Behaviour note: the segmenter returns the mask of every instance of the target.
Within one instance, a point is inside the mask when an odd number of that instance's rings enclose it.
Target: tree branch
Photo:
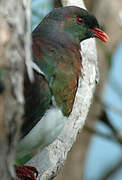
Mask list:
[[[117,163],[113,165],[113,163],[111,167],[108,168],[110,169],[106,170],[106,171],[104,175],[99,179],[102,180],[107,180],[112,177],[112,175],[118,171],[122,166],[122,159],[120,159],[116,162]]]
[[[114,136],[107,134],[106,134],[95,129],[91,127],[87,124],[85,124],[84,129],[89,133],[90,133],[94,134],[102,138],[104,138],[115,143],[116,142],[117,144],[116,138]]]
[[[76,139],[77,134],[82,127],[83,127],[91,102],[95,86],[95,83],[97,75],[97,61],[96,48],[95,41],[92,39],[89,40],[85,41],[81,44],[82,53],[81,51],[82,57],[82,76],[79,80],[79,84],[77,92],[73,109],[71,114],[62,132],[55,142],[50,145],[42,150],[42,151],[37,152],[39,153],[27,164],[37,168],[39,172],[39,179],[41,180],[54,178],[58,173],[63,165],[68,153]],[[64,6],[71,5],[75,5],[84,8],[84,4],[82,0],[75,0],[73,1],[69,0],[65,1],[61,0]]]
[[[88,0],[83,1],[85,2],[90,12],[91,12],[96,16],[99,21],[101,25],[104,25],[106,31],[110,38],[110,41],[103,45],[98,39],[97,42],[97,47],[99,63],[100,77],[100,81],[97,87],[96,92],[96,96],[101,97],[102,99],[104,91],[104,84],[107,83],[108,72],[110,67],[111,61],[110,59],[112,54],[120,41],[122,36],[122,20],[121,16],[122,2],[121,0],[116,1],[114,0],[101,0],[103,1],[96,0],[92,1]],[[85,161],[87,158],[87,153],[89,149],[89,145],[91,137],[92,134],[82,131],[82,134],[78,136],[78,142],[76,142],[69,154],[68,159],[65,166],[59,176],[60,177],[56,177],[56,180],[69,179],[84,179],[85,165]],[[88,116],[87,121],[90,126],[90,127],[94,127],[97,120],[97,118],[101,112],[102,108],[95,96],[94,97],[94,102],[90,108],[90,111]],[[82,146],[82,151],[79,147],[81,148]]]

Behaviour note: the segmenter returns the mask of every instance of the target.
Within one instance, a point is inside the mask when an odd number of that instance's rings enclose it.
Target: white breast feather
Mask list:
[[[63,115],[62,111],[58,108],[50,108],[45,114],[42,118],[30,132],[21,140],[17,147],[17,151],[16,156],[17,159],[21,158],[29,154],[34,151],[34,149],[40,146],[40,149],[42,149],[46,146],[52,143],[57,137],[60,133],[64,126],[67,119],[67,117],[63,116]]]

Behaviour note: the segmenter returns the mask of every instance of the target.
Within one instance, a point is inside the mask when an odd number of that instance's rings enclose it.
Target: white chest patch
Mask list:
[[[57,137],[60,133],[64,126],[67,119],[68,118],[64,116],[59,108],[50,108],[45,114],[42,118],[30,132],[21,140],[17,147],[16,158],[19,159],[20,159],[25,156],[29,154],[35,150],[33,149],[35,149],[40,146],[40,149],[42,149],[46,146],[52,143]]]

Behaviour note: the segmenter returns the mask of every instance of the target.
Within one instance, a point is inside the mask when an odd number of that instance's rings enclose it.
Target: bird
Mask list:
[[[82,58],[80,53],[81,49],[80,43],[84,40],[91,38],[98,38],[104,42],[107,42],[109,38],[107,34],[101,30],[98,22],[95,16],[90,13],[86,10],[79,7],[72,6],[63,7],[57,8],[50,12],[32,32],[32,51],[33,57],[32,66],[34,77],[34,81],[30,82],[26,69],[24,75],[24,95],[25,101],[23,118],[24,122],[21,129],[21,136],[17,146],[15,158],[15,168],[17,175],[18,179],[29,177],[34,180],[37,178],[32,174],[37,170],[33,167],[23,165],[30,160],[36,153],[39,149],[43,150],[42,149],[50,144],[57,138],[64,126],[72,110],[78,86],[79,78],[82,72]]]

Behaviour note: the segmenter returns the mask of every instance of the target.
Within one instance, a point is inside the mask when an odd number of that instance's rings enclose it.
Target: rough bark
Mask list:
[[[79,80],[79,84],[78,89],[76,96],[74,105],[73,110],[62,132],[55,142],[50,145],[40,152],[39,150],[38,154],[27,164],[37,168],[39,172],[39,179],[41,180],[48,179],[52,179],[58,174],[64,163],[67,157],[67,155],[76,139],[76,137],[79,131],[83,126],[90,106],[93,94],[95,87],[95,83],[98,78],[97,63],[96,47],[95,42],[92,38],[83,42],[81,45],[82,63],[82,75]],[[84,7],[83,1],[82,0],[78,0],[70,1],[72,0],[68,0],[66,1],[62,1],[64,6],[69,5],[76,5],[80,7]]]
[[[23,107],[24,102],[23,93],[23,81],[24,63],[26,59],[26,65],[31,59],[30,48],[30,41],[27,41],[30,39],[30,35],[28,35],[28,31],[30,27],[29,25],[30,19],[27,17],[30,17],[29,12],[29,7],[30,1],[28,0],[23,1],[19,0],[18,1],[14,0],[1,0],[0,3],[0,179],[7,180],[11,179],[14,174],[14,167],[13,169],[14,157],[15,148],[17,141],[20,127],[22,123]],[[32,79],[31,67],[28,69],[29,73]],[[27,58],[26,53],[28,49],[28,55],[30,59]]]
[[[109,64],[111,56],[115,49],[117,45],[120,41],[122,36],[122,1],[120,0],[116,1],[112,0],[101,0],[103,1],[96,0],[90,1],[92,0],[86,0],[85,2],[88,9],[91,12],[96,16],[100,23],[100,24],[104,25],[105,31],[109,35],[110,39],[110,41],[105,44],[101,43],[98,39],[97,42],[97,46],[99,63],[100,77],[100,81],[96,89],[96,90],[92,106],[91,107],[86,122],[87,124],[94,128],[95,124],[97,121],[103,109],[103,105],[100,101],[102,98],[104,86],[107,81],[107,77],[109,69]],[[62,172],[56,178],[56,180],[65,180],[69,179],[72,180],[76,179],[79,180],[84,179],[84,175],[85,161],[87,157],[87,152],[89,148],[89,144],[92,136],[84,129],[80,135],[79,133],[79,135],[76,142],[68,156],[68,160],[67,160]],[[71,167],[72,165],[72,169],[71,171]]]

